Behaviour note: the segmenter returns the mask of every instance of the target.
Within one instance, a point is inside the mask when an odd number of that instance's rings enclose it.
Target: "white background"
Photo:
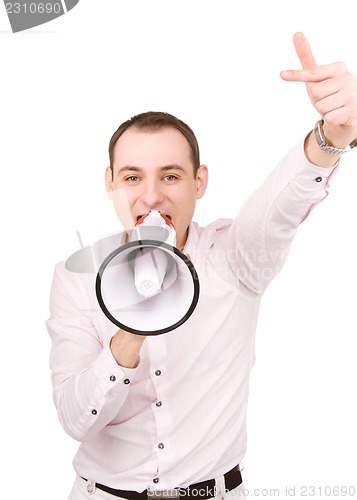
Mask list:
[[[291,39],[294,31],[305,31],[319,64],[343,59],[356,74],[357,4],[349,1],[303,0],[292,2],[277,0],[248,2],[184,0],[106,1],[82,0],[69,14],[27,32],[12,34],[7,17],[1,7],[0,24],[1,74],[0,80],[2,268],[1,347],[1,450],[2,460],[0,494],[3,499],[65,500],[74,478],[71,462],[78,444],[60,428],[52,400],[48,362],[50,344],[44,323],[48,315],[48,298],[54,264],[79,248],[76,231],[80,231],[85,244],[116,230],[119,224],[105,192],[103,178],[109,138],[120,123],[140,111],[161,110],[175,114],[192,126],[200,142],[202,161],[210,167],[210,185],[204,199],[199,202],[195,218],[203,225],[219,217],[233,217],[249,192],[257,187],[284,154],[307,134],[317,118],[302,84],[284,83],[279,76],[280,70],[300,67]],[[357,497],[356,420],[356,280],[356,152],[343,158],[340,173],[332,184],[328,198],[301,227],[284,270],[271,285],[263,301],[257,335],[257,363],[252,373],[248,425],[249,437],[243,477],[248,490],[277,488],[282,499],[287,485],[299,497],[303,486],[356,486]]]

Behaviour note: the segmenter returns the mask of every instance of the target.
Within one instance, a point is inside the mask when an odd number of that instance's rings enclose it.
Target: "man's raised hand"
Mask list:
[[[297,54],[301,63],[302,69],[282,71],[280,75],[283,80],[295,82],[304,82],[312,104],[324,120],[324,133],[334,147],[344,148],[357,137],[357,77],[349,72],[343,61],[326,65],[317,65],[308,41],[302,32],[294,35],[293,40]]]

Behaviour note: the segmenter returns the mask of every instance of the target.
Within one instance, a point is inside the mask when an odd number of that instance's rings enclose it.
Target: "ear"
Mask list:
[[[208,182],[208,169],[206,165],[201,165],[198,170],[197,172],[196,179],[197,192],[196,193],[196,199],[198,199],[202,198],[206,190]]]
[[[108,166],[105,171],[105,181],[106,189],[108,193],[109,198],[113,199],[111,195],[113,190],[113,188],[112,169]]]

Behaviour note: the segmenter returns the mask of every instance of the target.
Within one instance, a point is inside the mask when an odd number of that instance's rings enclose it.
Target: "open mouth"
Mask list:
[[[136,221],[137,222],[143,218],[147,216],[147,214],[145,214],[137,216]],[[170,215],[166,214],[161,214],[165,217],[171,221],[172,221],[172,217]]]

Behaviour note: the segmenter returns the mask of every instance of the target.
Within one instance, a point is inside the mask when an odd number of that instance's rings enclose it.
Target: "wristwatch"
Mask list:
[[[322,127],[323,123],[322,119],[316,122],[314,130],[315,136],[317,143],[321,149],[325,152],[329,154],[336,155],[340,155],[351,151],[355,147],[357,146],[357,138],[355,139],[344,149],[334,147],[329,144],[328,143],[324,135]]]

